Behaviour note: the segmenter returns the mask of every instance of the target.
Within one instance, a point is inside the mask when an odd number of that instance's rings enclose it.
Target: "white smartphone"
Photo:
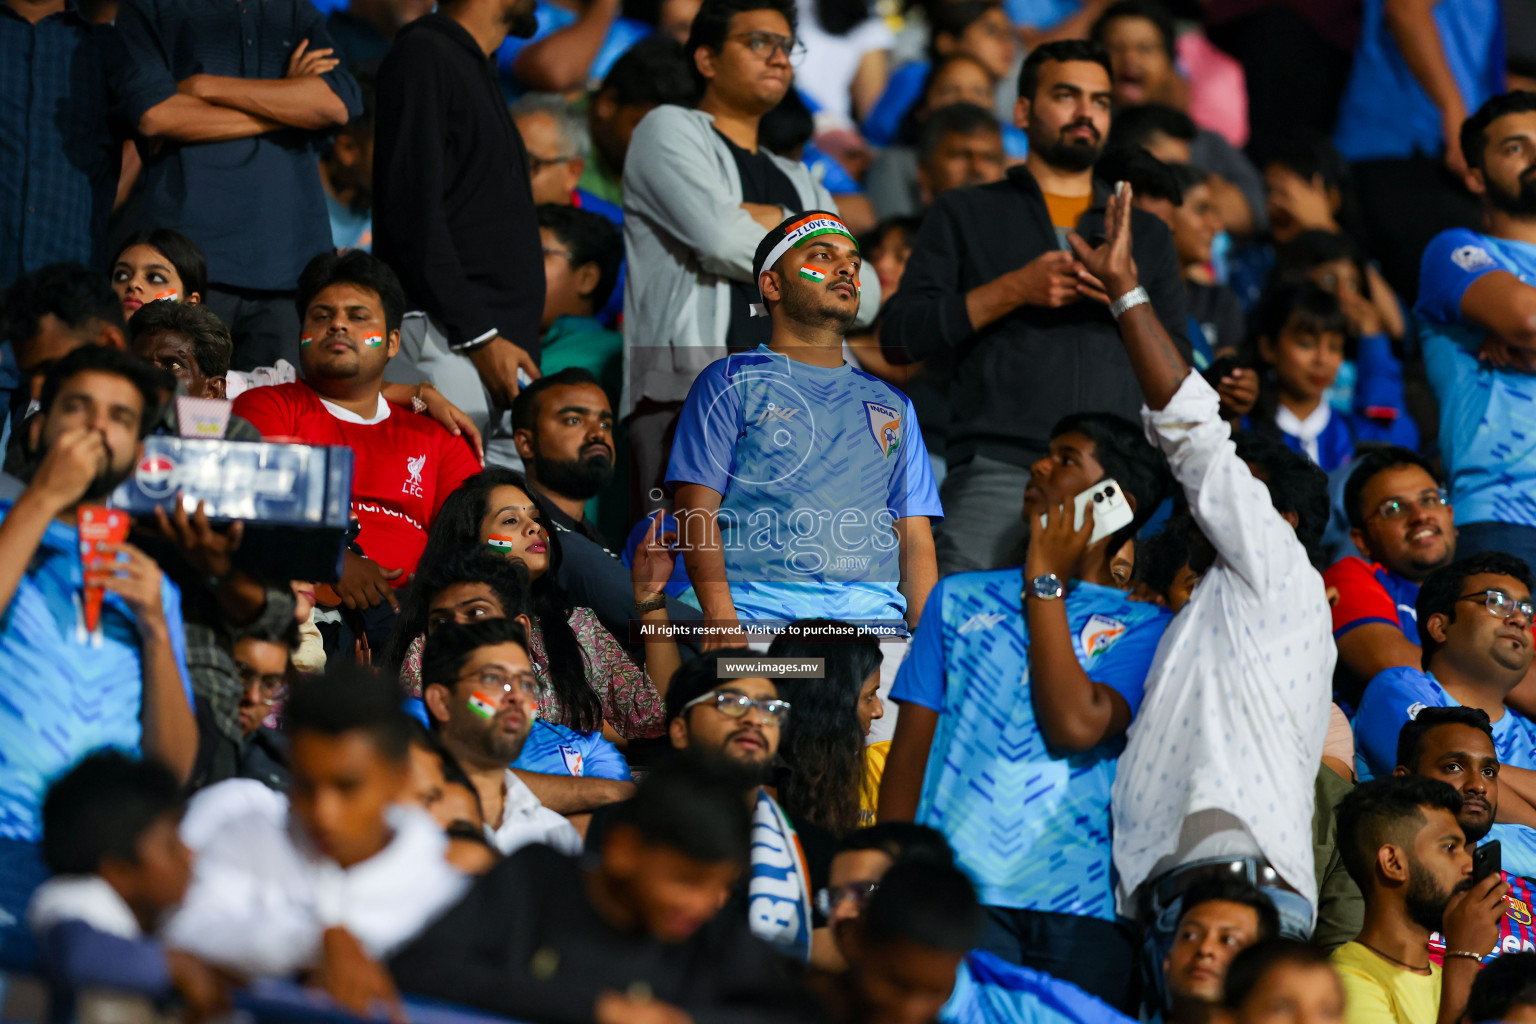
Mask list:
[[[1112,535],[1132,523],[1134,519],[1134,512],[1125,498],[1121,487],[1113,478],[1102,481],[1077,495],[1074,501],[1074,529],[1081,529],[1085,516],[1085,509],[1092,503],[1094,511],[1094,528],[1089,540],[1090,545]],[[1047,516],[1041,515],[1040,525],[1043,530],[1047,524]]]

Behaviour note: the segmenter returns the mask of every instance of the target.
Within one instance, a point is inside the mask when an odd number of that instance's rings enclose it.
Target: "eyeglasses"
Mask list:
[[[791,708],[790,702],[777,699],[758,700],[736,692],[716,690],[705,694],[685,704],[682,710],[686,711],[697,705],[712,702],[714,709],[730,718],[742,718],[751,710],[755,709],[772,724],[780,725],[787,717]]]
[[[537,176],[546,168],[570,162],[575,156],[564,156],[552,158],[541,158],[528,154],[528,161],[531,176]]]
[[[791,65],[797,66],[804,60],[806,53],[805,46],[793,38],[762,31],[745,32],[726,37],[743,42],[753,55],[765,61],[771,59],[775,52],[781,52]]]
[[[1459,596],[1456,601],[1470,600],[1479,598],[1483,599],[1487,610],[1500,619],[1506,619],[1517,612],[1529,623],[1536,614],[1536,604],[1530,600],[1518,601],[1501,591],[1490,589]]]
[[[861,909],[879,887],[879,883],[874,881],[861,881],[838,886],[829,886],[818,890],[815,896],[815,908],[824,917],[828,917],[843,903],[851,900],[858,904]]]
[[[1410,514],[1415,508],[1426,511],[1451,505],[1449,493],[1444,487],[1435,490],[1422,492],[1417,499],[1391,498],[1381,503],[1367,519],[1377,517],[1390,521],[1400,519]]]
[[[513,673],[497,666],[485,666],[456,677],[458,682],[474,681],[485,696],[505,702],[508,697],[520,695],[535,702],[539,700],[544,686],[534,672]]]
[[[260,674],[254,667],[236,659],[236,669],[243,691],[248,690],[255,685],[264,696],[260,702],[268,706],[274,705],[275,701],[272,696],[287,682],[287,673]]]

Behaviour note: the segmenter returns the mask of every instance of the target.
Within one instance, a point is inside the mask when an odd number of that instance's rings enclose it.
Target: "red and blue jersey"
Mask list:
[[[1507,872],[1501,872],[1504,880],[1510,887],[1510,891],[1505,897],[1506,911],[1499,924],[1499,942],[1492,952],[1482,960],[1485,964],[1504,954],[1536,951],[1536,898],[1531,881]],[[1442,934],[1436,932],[1431,935],[1429,942],[1430,958],[1434,964],[1441,964],[1446,947]]]
[[[1397,626],[1412,643],[1419,644],[1415,606],[1421,585],[1398,576],[1378,563],[1368,562],[1358,557],[1349,556],[1332,565],[1324,574],[1325,585],[1337,590],[1340,599],[1332,606],[1333,634],[1336,640],[1357,627],[1375,622]]]

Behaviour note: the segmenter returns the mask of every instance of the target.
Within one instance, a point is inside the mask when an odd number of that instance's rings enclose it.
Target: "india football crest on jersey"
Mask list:
[[[1090,659],[1107,650],[1126,633],[1127,627],[1122,621],[1099,614],[1092,614],[1080,632],[1079,638],[1084,656]]]
[[[870,431],[884,456],[888,458],[900,448],[901,412],[893,407],[877,402],[865,401],[864,406]]]

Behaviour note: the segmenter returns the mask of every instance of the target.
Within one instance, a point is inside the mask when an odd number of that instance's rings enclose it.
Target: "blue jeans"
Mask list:
[[[1516,556],[1526,562],[1527,566],[1536,569],[1536,527],[1523,526],[1491,521],[1457,525],[1456,555],[1458,559],[1483,552],[1501,552]]]
[[[33,893],[50,875],[43,863],[39,844],[10,839],[0,839],[0,968],[34,969],[36,964],[36,948],[25,922],[25,911]]]
[[[1173,944],[1184,901],[1182,895],[1157,911],[1143,933],[1143,972],[1146,985],[1145,1003],[1164,1016],[1170,1010],[1170,1001],[1163,966]],[[1273,886],[1259,886],[1261,890],[1277,908],[1281,937],[1307,941],[1311,936],[1313,909],[1304,897],[1288,890]]]

